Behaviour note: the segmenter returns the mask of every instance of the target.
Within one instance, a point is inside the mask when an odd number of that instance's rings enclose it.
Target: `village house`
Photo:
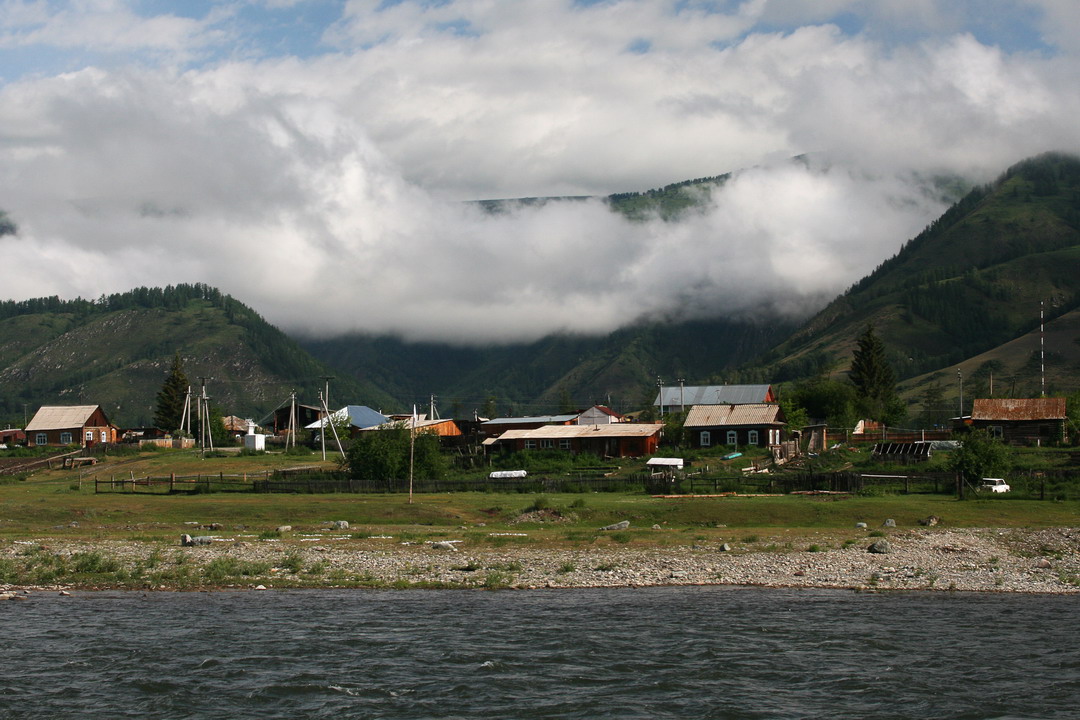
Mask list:
[[[703,448],[721,445],[730,446],[754,446],[763,447],[780,445],[781,432],[786,423],[783,412],[777,404],[751,404],[721,405],[696,405],[691,408],[684,422],[684,429],[693,446]]]
[[[603,457],[640,457],[655,453],[658,448],[663,425],[658,423],[613,423],[585,425],[548,425],[536,428],[507,430],[497,437],[485,439],[483,444],[488,447],[496,447],[512,451],[551,450],[555,449],[577,454],[588,453]]]
[[[559,425],[571,425],[578,419],[578,413],[557,415],[518,417],[505,417],[488,420],[480,423],[480,430],[482,435],[487,438],[497,437],[510,430],[518,430],[535,429],[546,426]]]
[[[296,403],[295,407],[296,417],[295,423],[290,424],[290,418],[294,407],[291,402],[287,402],[274,410],[271,414],[260,420],[259,425],[271,428],[274,435],[287,435],[291,426],[298,430],[319,421],[324,416],[320,407]]]
[[[23,444],[26,438],[25,431],[21,429],[13,428],[0,430],[0,445],[12,445]]]
[[[773,403],[777,402],[777,398],[770,384],[751,385],[670,386],[663,387],[652,403],[658,408],[662,414],[681,411],[686,408],[699,405],[736,405]]]
[[[339,428],[343,424],[347,424],[349,428],[349,436],[354,437],[362,430],[387,423],[389,418],[367,406],[349,405],[330,414],[330,422]],[[326,418],[322,418],[306,426],[305,429],[319,431],[326,425]]]
[[[81,405],[79,406],[43,406],[39,409],[25,429],[28,446],[61,446],[79,444],[90,446],[100,443],[113,443],[117,441],[117,428],[109,422],[104,412],[99,405]]]
[[[399,426],[407,428],[412,427],[418,433],[425,433],[435,435],[441,438],[454,437],[459,437],[463,434],[458,422],[452,419],[443,419],[439,418],[429,419],[422,415],[414,421],[411,415],[389,415],[389,421],[380,425],[366,428],[362,431],[369,431],[389,428]]]
[[[975,399],[971,415],[965,422],[973,429],[984,429],[1010,445],[1038,445],[1063,443],[1066,439],[1067,418],[1065,398],[1037,398],[1033,399]]]
[[[575,422],[579,425],[608,424],[622,422],[626,421],[623,416],[607,407],[602,405],[596,405],[578,414]]]

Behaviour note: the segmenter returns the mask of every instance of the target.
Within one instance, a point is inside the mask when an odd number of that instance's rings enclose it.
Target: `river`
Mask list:
[[[1073,718],[1080,712],[1079,599],[1074,597],[934,592],[865,594],[842,591],[708,587],[508,591],[430,591],[332,590],[188,593],[86,592],[64,597],[49,592],[0,604],[4,664],[0,679],[0,718],[832,718]]]

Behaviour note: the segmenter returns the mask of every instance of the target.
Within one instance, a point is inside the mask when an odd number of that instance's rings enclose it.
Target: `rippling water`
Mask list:
[[[735,718],[822,717],[929,718],[1072,718],[1080,716],[1080,660],[1077,598],[936,593],[871,595],[837,591],[774,590],[707,587],[513,592],[447,591],[278,591],[235,593],[86,593],[68,597],[37,595],[28,601],[0,603],[0,629],[5,644],[0,682],[0,718],[110,717],[114,718]]]

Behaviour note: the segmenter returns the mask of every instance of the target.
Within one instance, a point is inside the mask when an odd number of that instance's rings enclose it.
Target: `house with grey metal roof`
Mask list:
[[[693,446],[705,448],[720,445],[737,447],[746,446],[766,447],[779,444],[786,419],[779,405],[774,404],[756,403],[739,405],[697,405],[691,408],[684,422],[684,429]]]
[[[756,385],[719,385],[697,386],[664,386],[654,400],[653,405],[659,407],[664,414],[699,405],[739,405],[777,402],[777,397],[769,384],[758,384]]]
[[[569,414],[520,417],[508,417],[496,418],[480,423],[480,432],[485,437],[497,437],[510,430],[534,429],[551,425],[571,425],[578,419],[578,414]]]
[[[329,421],[336,426],[347,421],[350,428],[350,434],[354,435],[364,429],[387,423],[390,418],[366,406],[349,405],[330,414]],[[318,430],[326,426],[327,418],[323,417],[304,427],[307,429]]]

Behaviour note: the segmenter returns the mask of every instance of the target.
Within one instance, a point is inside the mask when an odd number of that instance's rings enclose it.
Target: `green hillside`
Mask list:
[[[619,411],[635,411],[651,403],[656,391],[657,375],[670,385],[682,376],[690,384],[717,380],[791,332],[794,326],[781,323],[760,324],[721,320],[642,324],[600,337],[552,336],[533,343],[479,348],[405,342],[387,337],[352,336],[318,341],[303,341],[304,347],[321,360],[371,381],[406,404],[425,404],[432,393],[437,395],[437,404],[443,416],[470,416],[494,399],[497,414],[553,413],[571,407],[578,408],[597,403],[609,404]]]
[[[301,401],[316,404],[322,375],[338,375],[331,388],[331,403],[355,402],[375,405],[389,401],[388,397],[316,362],[294,342],[240,302],[205,285],[181,285],[164,288],[141,288],[127,293],[104,296],[95,301],[46,298],[17,302],[0,302],[0,421],[19,424],[41,404],[101,404],[114,422],[129,426],[151,424],[156,396],[176,352],[180,354],[189,380],[197,385],[199,376],[207,377],[208,395],[224,413],[248,417],[261,415],[279,405],[295,388]]]
[[[1051,153],[1016,164],[992,184],[975,189],[888,260],[817,314],[789,339],[759,360],[778,381],[828,372],[846,372],[855,338],[869,324],[873,324],[888,349],[891,363],[901,378],[927,375],[956,365],[1007,343],[1038,327],[1041,305],[1049,322],[1080,306],[1080,158]],[[1064,389],[1080,387],[1080,377],[1063,375],[1058,380]],[[1026,388],[1031,378],[1024,377],[1019,387]]]

